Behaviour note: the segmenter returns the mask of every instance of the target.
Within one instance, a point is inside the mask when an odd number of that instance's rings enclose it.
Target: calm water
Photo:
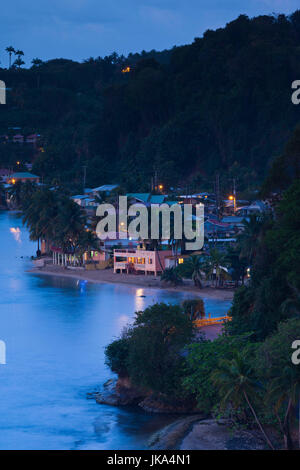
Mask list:
[[[7,365],[0,365],[0,449],[141,449],[146,447],[148,438],[152,433],[174,418],[166,416],[152,416],[135,409],[122,409],[98,404],[86,398],[86,394],[97,389],[112,375],[104,364],[104,348],[133,317],[133,313],[157,301],[174,302],[180,301],[185,295],[131,287],[104,284],[100,285],[90,284],[86,282],[54,277],[33,276],[25,271],[32,266],[29,257],[35,252],[36,246],[28,240],[28,236],[19,219],[12,213],[0,212],[0,338],[7,343]],[[206,309],[219,315],[229,307],[228,303],[206,301]]]

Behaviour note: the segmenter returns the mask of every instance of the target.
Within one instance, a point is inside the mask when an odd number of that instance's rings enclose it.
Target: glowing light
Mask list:
[[[161,184],[160,186],[159,184],[159,189],[162,190],[163,190],[164,186]]]
[[[144,309],[145,308],[145,304],[144,297],[145,297],[144,293],[144,289],[140,288],[136,290],[135,305],[135,307],[136,311],[140,311]]]
[[[15,181],[17,180],[13,179],[11,180],[12,184],[15,184],[17,182]]]
[[[84,294],[86,290],[87,281],[85,280],[81,280],[79,281],[79,285],[80,293],[83,294]]]
[[[122,73],[128,73],[132,70],[131,69],[128,65],[126,68],[122,69]]]
[[[229,200],[234,200],[234,196],[230,195],[232,196],[229,196]]]
[[[21,243],[21,231],[18,227],[16,228],[12,227],[9,229],[10,231],[13,235],[15,239],[18,243]]]

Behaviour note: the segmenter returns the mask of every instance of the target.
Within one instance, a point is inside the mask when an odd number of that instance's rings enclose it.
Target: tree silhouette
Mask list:
[[[11,58],[13,53],[15,53],[15,50],[13,46],[9,46],[5,49],[7,53],[8,51],[9,57],[9,68],[11,68]]]

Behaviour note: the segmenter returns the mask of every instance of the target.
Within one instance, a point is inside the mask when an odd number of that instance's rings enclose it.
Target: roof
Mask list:
[[[227,217],[223,217],[222,220],[223,223],[227,223],[231,224],[238,223],[242,223],[245,219],[245,217],[228,216]]]
[[[235,242],[238,240],[235,238],[211,238],[210,237],[209,242]]]
[[[22,179],[29,178],[27,179],[34,178],[39,178],[39,176],[32,174],[28,172],[17,172],[10,175],[10,178],[17,178]]]
[[[149,199],[150,195],[150,193],[129,193],[125,195],[128,197],[126,198],[133,198],[145,203],[147,203]]]
[[[223,221],[223,218],[222,221],[220,221],[213,219],[209,219],[204,223],[209,223],[215,225],[226,228],[230,226],[230,224]]]
[[[151,193],[129,193],[125,195],[128,197],[126,198],[133,198],[139,201],[144,203],[144,204],[148,203],[155,204],[163,204],[166,197],[165,195],[151,195]]]
[[[166,256],[165,258],[168,259],[175,259],[173,260],[180,259],[189,259],[191,255],[183,254],[178,254],[177,256],[173,255]]]
[[[175,205],[173,204],[177,204],[180,202],[176,201],[166,201],[164,202],[170,206]]]
[[[92,191],[97,191],[102,192],[111,191],[119,187],[119,185],[118,184],[115,184],[111,185],[103,185],[92,189]]]
[[[74,195],[76,196],[71,196],[71,199],[88,199],[88,196],[86,195]]]
[[[162,204],[164,202],[165,196],[163,195],[151,195],[150,197],[150,201],[148,202],[155,204]]]

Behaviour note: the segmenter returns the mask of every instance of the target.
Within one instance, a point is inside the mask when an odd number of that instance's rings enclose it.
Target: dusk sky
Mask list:
[[[27,66],[34,56],[45,60],[62,57],[80,61],[85,58],[107,55],[114,51],[125,54],[154,49],[160,50],[192,42],[195,36],[201,36],[206,29],[213,29],[223,26],[243,13],[252,17],[260,14],[281,13],[289,14],[299,7],[299,0],[101,0],[14,0],[1,3],[1,50],[0,55],[1,65],[6,67],[8,62],[7,55],[4,51],[6,46],[11,45],[25,52]]]

